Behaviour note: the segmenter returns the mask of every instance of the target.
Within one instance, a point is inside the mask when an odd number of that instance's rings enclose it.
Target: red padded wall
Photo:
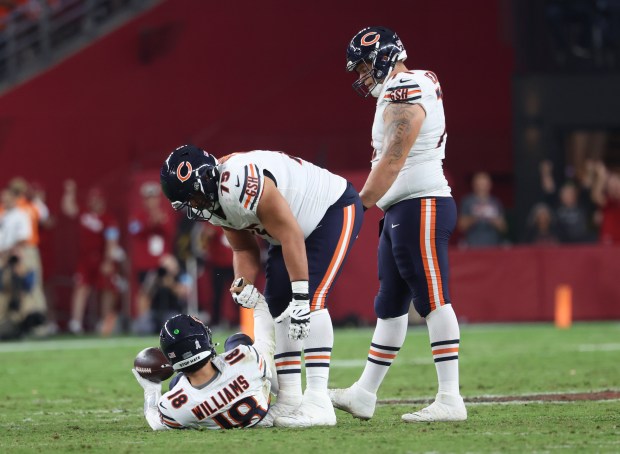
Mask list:
[[[278,149],[305,157],[333,169],[366,168],[370,157],[370,131],[374,102],[360,98],[351,90],[352,76],[344,71],[344,51],[351,36],[365,25],[382,24],[398,30],[408,50],[410,67],[434,69],[443,84],[448,122],[448,169],[457,187],[464,185],[463,177],[482,166],[498,171],[509,171],[511,166],[510,139],[510,78],[513,62],[513,50],[502,42],[498,21],[498,1],[490,0],[470,3],[449,1],[423,2],[396,1],[380,9],[375,1],[255,2],[206,2],[199,0],[168,0],[77,54],[3,96],[0,109],[0,183],[16,173],[43,182],[56,198],[62,177],[75,177],[83,186],[95,182],[120,192],[127,173],[135,169],[158,167],[166,152],[189,139],[218,154],[245,149]]]

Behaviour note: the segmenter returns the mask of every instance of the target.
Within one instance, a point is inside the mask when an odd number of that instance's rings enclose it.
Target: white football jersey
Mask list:
[[[426,112],[426,117],[416,140],[409,152],[404,165],[392,186],[376,204],[383,210],[402,200],[414,198],[436,196],[451,196],[451,191],[443,172],[442,161],[445,157],[446,129],[441,87],[434,72],[420,70],[397,73],[384,83],[378,99],[372,130],[372,145],[375,150],[372,161],[373,168],[381,157],[385,131],[383,115],[386,108],[390,103],[420,104]]]
[[[225,215],[225,219],[214,214],[209,221],[212,225],[228,227],[237,230],[248,230],[273,244],[279,244],[265,229],[257,215],[258,204],[262,196],[265,176],[272,178],[278,190],[287,201],[306,238],[311,234],[325,214],[328,208],[339,199],[346,189],[347,183],[345,179],[307,161],[279,152],[261,150],[234,154],[221,160],[218,200]]]
[[[241,345],[234,349],[216,357],[211,361],[219,372],[218,376],[202,388],[196,388],[191,385],[186,376],[182,376],[176,385],[159,399],[158,408],[162,424],[168,428],[217,429],[227,429],[253,426],[265,416],[269,408],[271,382],[269,380],[271,374],[264,359],[253,346]]]

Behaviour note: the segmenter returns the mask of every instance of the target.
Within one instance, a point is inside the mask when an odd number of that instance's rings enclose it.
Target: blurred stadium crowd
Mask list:
[[[212,294],[207,300],[209,307],[197,307],[203,318],[216,327],[238,322],[236,313],[223,313],[224,294],[233,279],[232,252],[221,230],[204,223],[193,223],[176,216],[162,197],[159,182],[146,182],[140,187],[141,210],[129,216],[124,226],[107,210],[105,193],[99,187],[87,189],[84,206],[79,206],[76,182],[69,180],[64,182],[64,190],[59,211],[50,213],[45,201],[45,191],[38,185],[17,176],[3,187],[0,208],[0,339],[18,338],[26,335],[47,336],[60,331],[55,319],[55,308],[48,304],[44,285],[45,275],[41,259],[58,226],[56,220],[63,217],[76,225],[78,258],[73,277],[70,318],[63,328],[74,334],[94,331],[106,336],[121,328],[119,317],[130,300],[131,319],[125,328],[136,334],[152,334],[172,314],[186,311],[191,303],[194,281],[204,275],[206,289]],[[130,241],[131,255],[126,253]]]
[[[150,181],[140,185],[141,209],[127,218],[125,226],[107,210],[105,193],[97,186],[87,189],[84,206],[79,206],[75,181],[65,181],[60,209],[50,211],[45,200],[45,191],[39,184],[16,177],[3,186],[0,208],[0,339],[18,338],[25,335],[46,336],[59,332],[54,308],[46,302],[45,275],[40,256],[57,227],[56,220],[63,215],[77,226],[78,259],[73,276],[70,319],[61,327],[70,333],[96,332],[105,336],[119,330],[128,330],[136,334],[152,334],[172,314],[187,310],[190,304],[214,327],[238,324],[236,310],[226,310],[226,291],[233,278],[231,250],[221,230],[206,223],[195,223],[175,214],[162,195],[158,182]],[[517,239],[508,237],[509,227],[502,201],[493,194],[492,178],[482,170],[472,177],[471,192],[460,199],[457,246],[463,248],[505,247],[513,243],[550,245],[584,243],[620,244],[620,172],[606,167],[601,160],[586,159],[562,180],[555,180],[552,161],[540,162],[540,201],[531,208],[525,235]],[[130,314],[130,320],[119,320],[119,315]]]
[[[565,244],[588,243],[620,244],[620,173],[616,170],[610,169],[600,160],[586,159],[577,169],[571,169],[570,175],[557,182],[554,176],[554,164],[549,160],[545,160],[540,163],[540,191],[542,195],[538,203],[531,207],[524,236],[517,242],[532,244]],[[492,180],[488,173],[482,171],[475,174],[472,180],[472,192],[461,200],[458,227],[462,235],[461,245],[468,247],[485,247],[509,244],[508,227],[502,202],[492,194]]]

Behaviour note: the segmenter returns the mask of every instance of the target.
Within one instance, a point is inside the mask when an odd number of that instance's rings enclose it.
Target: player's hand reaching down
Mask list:
[[[281,315],[274,320],[278,323],[280,323],[290,316],[289,335],[290,340],[301,340],[308,337],[310,329],[310,305],[308,289],[308,281],[296,281],[292,283],[293,297],[289,305]]]
[[[247,280],[242,277],[238,277],[233,283],[230,289],[233,299],[239,306],[249,309],[253,308],[261,301],[265,302],[264,296]]]

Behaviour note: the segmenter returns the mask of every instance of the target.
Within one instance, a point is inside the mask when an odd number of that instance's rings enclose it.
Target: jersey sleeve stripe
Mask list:
[[[252,350],[254,353],[255,354],[257,363],[258,363],[260,358],[262,358],[258,351],[257,352],[256,348],[251,345],[248,345],[248,348]]]
[[[244,170],[245,174],[244,179],[243,186],[241,189],[241,193],[239,198],[239,202],[242,203],[243,201],[243,197],[244,197],[247,184],[248,176],[248,165],[244,166]]]
[[[252,164],[249,165],[249,170],[252,178],[254,178],[256,177],[256,173],[255,166]],[[249,204],[252,199],[252,195],[248,194],[246,200],[243,207],[247,209]],[[246,178],[246,183],[247,181],[247,176]],[[245,185],[244,183],[244,187],[245,189]]]
[[[260,169],[256,166],[255,165],[257,176],[257,181],[258,187],[256,191],[256,195],[255,195],[251,205],[249,209],[253,210],[256,203],[260,196],[261,192],[261,183],[262,181],[260,173]]]
[[[405,95],[398,98],[400,99],[395,99],[401,101],[419,99],[421,98],[421,95],[413,96],[422,92],[418,89],[408,89],[404,94]],[[386,92],[385,96],[384,94],[384,99],[392,99],[392,96],[393,98],[395,92],[388,93]]]
[[[386,92],[389,92],[401,89],[418,89],[421,87],[417,84],[412,84],[414,85],[406,85],[391,87],[387,89],[386,88]]]
[[[160,411],[159,413],[160,417],[160,421],[166,426],[174,429],[178,429],[183,427],[182,425],[177,422],[172,418],[166,415],[165,415]]]

